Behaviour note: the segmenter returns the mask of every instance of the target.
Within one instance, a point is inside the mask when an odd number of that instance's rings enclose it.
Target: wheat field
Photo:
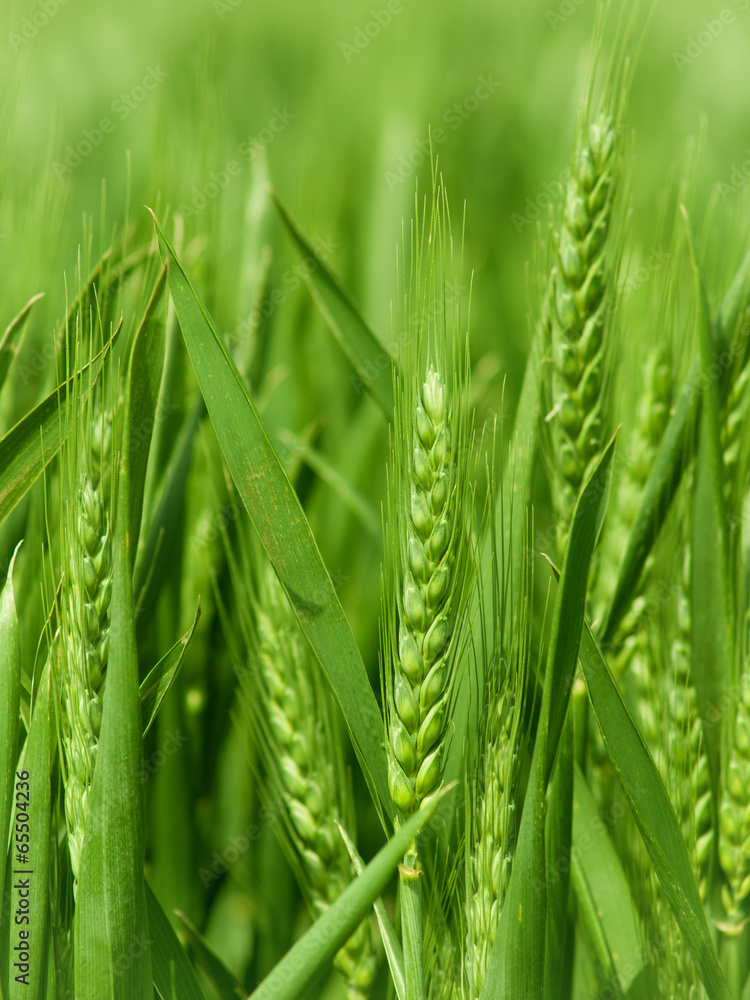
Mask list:
[[[6,840],[0,870],[0,999],[17,1000],[749,1000],[750,988],[750,183],[747,0],[708,10],[699,2],[452,3],[208,0],[112,7],[87,0],[6,0],[0,17],[0,821]]]

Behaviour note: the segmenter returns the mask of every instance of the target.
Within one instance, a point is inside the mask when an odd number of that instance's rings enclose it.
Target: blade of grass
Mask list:
[[[482,994],[482,1000],[542,1000],[544,987],[547,879],[544,836],[545,822],[545,797],[564,724],[575,672],[583,624],[590,562],[606,511],[616,439],[615,435],[593,471],[578,500],[573,514],[554,611],[541,706],[528,785],[522,811],[519,834],[507,894],[503,906]]]
[[[31,299],[11,322],[6,329],[0,342],[0,389],[2,389],[13,361],[18,354],[18,350],[27,319],[34,305],[44,297],[44,293],[39,293]]]
[[[714,828],[718,830],[718,805],[720,794],[721,714],[717,719],[711,718],[712,711],[720,704],[731,677],[733,631],[728,561],[728,535],[724,499],[724,479],[719,388],[716,378],[711,378],[711,369],[714,362],[710,310],[705,285],[695,250],[686,213],[683,209],[695,286],[700,353],[704,388],[699,442],[696,462],[691,525],[691,626],[692,670],[703,728],[713,793]]]
[[[669,904],[674,914],[710,1000],[731,1000],[731,996],[714,947],[688,853],[678,820],[649,751],[622,698],[606,661],[587,623],[581,641],[580,657],[591,703],[608,753]]]
[[[571,854],[573,815],[574,750],[572,709],[569,708],[548,792],[548,802],[545,835],[547,886],[544,988],[545,1000],[565,1000],[570,997],[572,964],[573,928],[569,921],[570,858]]]
[[[156,508],[150,519],[148,534],[141,537],[134,575],[134,591],[137,596],[137,624],[139,635],[145,631],[155,612],[158,598],[169,575],[169,570],[182,538],[181,534],[183,521],[182,515],[195,438],[205,412],[202,398],[185,421],[175,444],[174,452],[165,472]]]
[[[379,896],[373,904],[392,978],[399,1000],[406,1000],[406,991],[403,952],[400,941],[391,922],[381,898]],[[357,875],[362,875],[365,865],[354,844],[343,827],[337,824],[348,850]]]
[[[221,1000],[246,1000],[247,992],[219,958],[204,937],[182,912],[176,911],[177,915],[182,922],[187,932],[190,943],[195,953],[198,963],[217,994]]]
[[[48,888],[51,870],[51,782],[56,749],[54,707],[51,695],[52,683],[49,661],[44,670],[33,707],[30,728],[14,780],[27,782],[28,801],[23,804],[28,816],[28,841],[22,843],[20,838],[12,837],[9,858],[10,912],[14,915],[11,927],[7,995],[10,1000],[46,1000],[47,974],[50,921]],[[24,940],[29,947],[28,970],[14,964],[23,960],[18,949]],[[15,815],[17,829],[20,800],[16,791]],[[29,852],[21,852],[27,842]]]
[[[619,625],[632,600],[645,563],[665,521],[685,469],[689,466],[697,436],[702,392],[706,384],[700,357],[694,363],[678,396],[652,466],[621,564],[615,589],[601,634],[605,647],[615,639]],[[739,337],[733,344],[732,332],[745,306],[750,288],[750,252],[744,259],[723,301],[713,330],[712,359],[719,367],[719,374],[709,378],[707,383],[724,382],[731,369],[731,361],[738,350],[748,350]]]
[[[388,420],[392,422],[394,410],[393,389],[393,371],[395,363],[363,318],[340,282],[325,264],[293,220],[276,193],[271,191],[275,205],[291,238],[307,265],[305,275],[310,294],[356,373],[351,379],[359,396],[363,390],[370,393]]]
[[[133,354],[131,362],[130,390],[131,406],[129,431],[130,439],[128,443],[130,467],[130,521],[129,525],[131,552],[131,558],[134,564],[140,532],[144,490],[150,447],[164,364],[166,337],[165,326],[157,312],[166,287],[166,265],[159,273],[134,340]]]
[[[233,481],[249,513],[263,545],[281,581],[340,706],[376,807],[393,819],[393,806],[388,788],[386,758],[382,740],[382,719],[358,647],[299,501],[260,420],[256,410],[214,324],[191,281],[154,216],[162,257],[169,262],[170,292],[201,389]]]
[[[146,882],[146,899],[148,915],[148,925],[151,942],[153,977],[153,984],[162,1000],[205,1000],[204,994],[200,987],[194,971],[177,936],[153,891]]]
[[[13,802],[15,767],[17,760],[17,751],[21,682],[21,665],[18,622],[12,576],[18,547],[11,560],[6,581],[0,593],[0,687],[0,837],[0,901],[3,897],[6,862]]]
[[[336,953],[368,913],[374,901],[386,887],[410,843],[432,819],[440,799],[452,789],[449,785],[428,808],[418,811],[402,826],[337,900],[316,922],[310,930],[294,945],[278,965],[251,995],[252,1000],[296,1000],[304,989],[329,967]]]
[[[59,418],[59,409],[67,403],[69,394],[76,386],[95,382],[122,324],[122,319],[109,342],[98,356],[68,381],[63,383],[14,426],[0,441],[0,522],[6,517],[37,479],[60,448],[67,434]],[[86,401],[83,395],[78,401],[79,408]]]
[[[579,904],[579,909],[592,939],[597,945],[597,957],[609,979],[613,979],[624,993],[628,992],[643,974],[644,964],[638,918],[625,873],[614,845],[607,831],[607,824],[601,815],[581,769],[576,766],[574,779],[573,845],[571,858],[572,880]],[[650,1000],[650,995],[644,995],[642,1000]],[[634,993],[633,998],[642,994]]]
[[[536,460],[540,412],[540,368],[539,347],[540,337],[538,333],[533,339],[525,371],[519,400],[516,410],[513,431],[513,440],[523,474],[519,481],[514,464],[508,460],[503,471],[502,487],[497,504],[498,536],[504,540],[505,551],[511,555],[511,566],[518,567],[522,564],[523,535],[525,516],[524,506],[530,502]],[[511,582],[510,606],[516,607],[518,581],[514,575]]]
[[[82,851],[74,922],[74,965],[77,996],[99,1000],[153,1000],[150,938],[143,871],[145,854],[143,792],[139,776],[142,759],[142,713],[138,682],[138,666],[132,586],[133,539],[130,526],[141,498],[131,498],[131,487],[142,490],[144,483],[131,481],[131,448],[133,420],[142,385],[149,375],[138,370],[148,352],[139,349],[138,338],[132,350],[126,393],[122,454],[117,482],[118,504],[115,523],[114,572],[111,603],[110,650],[97,761],[90,793],[90,813]]]
[[[147,734],[156,717],[162,702],[177,677],[187,648],[192,638],[199,619],[201,611],[199,598],[193,623],[187,631],[152,669],[140,685],[140,693],[142,714],[143,736]]]

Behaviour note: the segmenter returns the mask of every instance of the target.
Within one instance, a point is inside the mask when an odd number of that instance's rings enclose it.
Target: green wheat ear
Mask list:
[[[618,176],[614,118],[603,112],[592,123],[575,158],[568,183],[554,266],[550,275],[543,320],[552,359],[549,383],[555,490],[554,500],[559,515],[566,523],[581,485],[600,452],[605,432],[602,389],[604,385],[608,322],[611,309],[615,253],[610,245],[614,202]]]
[[[750,685],[749,681],[750,647],[748,625],[750,621],[747,617],[740,688],[741,692],[737,703],[732,736],[732,746],[727,758],[722,777],[722,797],[719,828],[719,851],[721,864],[728,881],[722,886],[722,901],[728,917],[723,929],[734,936],[740,934],[747,917],[746,911],[747,901],[750,896]]]
[[[423,247],[417,222],[412,253],[412,270],[404,327],[401,376],[396,379],[392,457],[389,480],[383,589],[382,662],[384,677],[389,784],[394,804],[407,817],[439,789],[443,776],[458,660],[463,640],[463,620],[470,567],[468,561],[468,497],[470,490],[468,463],[472,439],[468,413],[468,352],[460,336],[460,302],[454,294],[450,221],[442,182],[436,191],[422,282]]]
[[[230,558],[230,570],[237,594],[243,595],[242,623],[248,668],[241,678],[240,697],[245,723],[251,727],[265,769],[264,796],[281,807],[284,830],[277,832],[312,912],[318,916],[327,910],[350,884],[354,874],[348,851],[337,824],[354,834],[354,821],[350,787],[346,777],[341,739],[331,695],[281,584],[269,563],[260,556],[244,530],[240,545],[245,561],[243,569]],[[378,966],[371,924],[365,919],[336,955],[333,963],[343,979],[349,1000],[369,1000],[374,985]],[[257,580],[254,594],[247,587],[248,569]]]
[[[112,542],[115,494],[113,475],[113,407],[108,378],[97,386],[78,385],[75,394],[87,392],[89,396],[72,428],[63,451],[61,549],[63,560],[59,639],[56,651],[60,680],[62,757],[65,811],[71,865],[76,885],[88,817],[88,795],[94,775],[102,713],[109,645],[109,611],[113,573]],[[74,353],[78,356],[84,351],[79,333]],[[63,412],[60,419],[70,419]]]

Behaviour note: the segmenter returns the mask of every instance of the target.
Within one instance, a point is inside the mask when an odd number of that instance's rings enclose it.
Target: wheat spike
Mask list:
[[[444,376],[436,367],[429,367],[422,384],[405,393],[396,420],[397,454],[405,460],[403,481],[397,475],[394,485],[400,507],[393,516],[399,534],[395,544],[400,555],[397,580],[397,640],[388,687],[388,740],[390,789],[395,805],[408,816],[438,787],[442,779],[448,718],[453,685],[453,632],[461,590],[463,532],[462,491],[455,453],[458,423]],[[393,599],[384,592],[384,602]]]
[[[59,658],[62,682],[62,739],[64,755],[65,810],[72,870],[76,882],[88,815],[87,799],[94,773],[101,720],[109,642],[109,608],[113,574],[110,496],[111,424],[107,414],[93,421],[90,440],[83,459],[77,467],[77,488],[69,499],[63,534],[68,567],[63,582]]]
[[[283,799],[287,812],[290,836],[313,911],[319,915],[335,902],[353,878],[352,863],[336,823],[352,829],[350,810],[345,809],[346,792],[340,742],[331,722],[330,696],[322,684],[319,670],[274,571],[267,565],[255,614],[257,646],[251,655],[257,666],[258,685],[243,688],[247,699],[261,697],[265,726],[261,747],[267,767],[271,772],[270,788]],[[370,922],[364,921],[336,956],[334,963],[344,979],[349,1000],[368,1000],[376,976],[377,964]]]
[[[492,684],[486,726],[480,736],[485,748],[479,763],[479,780],[474,794],[470,796],[472,821],[467,875],[468,879],[466,909],[467,928],[465,960],[470,999],[475,1000],[480,996],[510,876],[515,836],[515,811],[514,788],[517,775],[521,700],[516,677],[503,662],[499,672],[503,679],[501,685]]]
[[[551,380],[552,422],[556,476],[556,504],[559,516],[567,521],[581,484],[602,446],[604,430],[602,402],[610,285],[612,270],[608,242],[616,180],[615,133],[611,116],[601,113],[590,126],[587,138],[576,158],[568,185],[555,263],[551,273],[543,320],[552,352]]]
[[[741,676],[741,692],[737,703],[731,747],[722,778],[722,800],[720,812],[719,847],[720,859],[727,881],[722,888],[722,899],[727,915],[728,926],[732,933],[740,933],[745,917],[743,905],[750,893],[750,680],[748,646],[747,640],[744,655],[744,669]]]

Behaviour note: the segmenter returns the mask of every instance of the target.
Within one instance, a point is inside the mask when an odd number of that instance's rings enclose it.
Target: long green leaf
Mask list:
[[[0,390],[3,387],[12,363],[18,352],[18,345],[25,326],[25,322],[34,305],[44,297],[44,293],[39,293],[30,300],[8,326],[0,340]]]
[[[202,399],[185,421],[174,447],[174,452],[164,474],[156,507],[150,517],[148,534],[141,538],[134,573],[134,589],[137,601],[137,625],[140,635],[145,631],[155,612],[158,596],[161,592],[177,553],[177,547],[182,543],[183,509],[195,438],[205,413],[205,408]]]
[[[375,900],[384,890],[410,843],[434,816],[440,797],[438,795],[431,807],[419,811],[406,822],[329,909],[325,911],[308,932],[294,945],[283,959],[251,995],[252,1000],[294,1000],[329,967],[335,955],[369,912]]]
[[[388,789],[386,758],[382,742],[382,719],[356,641],[337,596],[300,503],[262,425],[260,418],[207,310],[156,219],[154,219],[162,257],[169,265],[170,292],[193,365],[214,427],[233,480],[341,708],[376,806],[393,817],[393,807]]]
[[[156,281],[134,340],[130,379],[129,453],[130,469],[130,507],[129,524],[131,555],[134,564],[140,531],[145,481],[155,416],[163,372],[166,340],[165,326],[157,312],[166,287],[166,267],[162,267]]]
[[[587,623],[581,640],[580,657],[591,703],[608,753],[667,899],[672,909],[710,1000],[731,1000],[731,995],[715,951],[687,849],[679,823],[652,758],[621,696],[609,667]]]
[[[279,432],[279,439],[290,448],[293,453],[309,466],[323,482],[327,483],[340,499],[356,517],[360,525],[371,538],[379,539],[381,527],[379,518],[371,504],[367,500],[327,458],[297,435],[287,430],[283,430]]]
[[[6,580],[0,594],[0,901],[3,896],[10,822],[13,809],[13,793],[17,748],[21,685],[21,666],[18,622],[12,578],[17,549],[11,560]]]
[[[625,994],[644,974],[645,967],[638,916],[622,864],[607,830],[607,822],[600,812],[582,772],[576,766],[574,780],[573,846],[571,860],[571,874],[579,904],[579,912],[593,941],[601,943],[597,950],[597,957],[608,975]],[[618,816],[612,811],[603,815],[614,823]],[[651,1000],[646,994],[642,1000]]]
[[[148,914],[148,924],[151,943],[151,957],[153,973],[153,983],[161,1000],[205,1000],[205,996],[199,985],[194,971],[182,946],[169,920],[149,885],[146,882],[146,899]]]
[[[143,873],[144,857],[144,812],[142,786],[139,777],[142,754],[142,713],[138,682],[138,665],[132,585],[132,548],[135,543],[130,528],[138,500],[131,500],[131,448],[134,406],[140,391],[137,385],[149,376],[139,370],[138,360],[147,356],[135,341],[126,392],[122,455],[117,482],[117,513],[115,525],[114,570],[111,604],[110,649],[97,762],[90,793],[90,810],[81,856],[74,928],[74,961],[76,997],[82,1000],[153,1000],[150,938]]]
[[[400,941],[391,922],[381,898],[377,898],[373,904],[392,978],[399,1000],[407,1000],[403,952]],[[339,828],[357,874],[361,875],[366,867],[355,845],[345,830],[339,824]]]
[[[50,665],[49,660],[44,669],[33,708],[29,732],[14,779],[16,783],[15,821],[9,856],[8,882],[10,886],[10,911],[13,916],[10,934],[9,984],[8,997],[12,1000],[47,1000],[47,958],[50,930],[50,915],[48,890],[51,861],[51,787],[53,763],[56,751],[54,706]],[[18,793],[23,794],[22,781],[28,782],[26,812],[29,818],[26,825],[19,823],[19,807],[23,807]],[[23,956],[18,949],[25,942],[29,946],[27,968],[23,968]],[[28,835],[28,853],[22,852],[24,835]]]
[[[699,442],[695,473],[691,527],[691,627],[692,671],[703,728],[713,792],[714,822],[718,819],[717,805],[720,793],[721,715],[718,720],[711,717],[729,684],[731,675],[733,634],[728,562],[728,538],[724,499],[724,478],[718,381],[711,377],[711,367],[714,363],[711,318],[706,290],[688,226],[688,241],[694,277],[701,364],[704,388]]]
[[[111,339],[100,354],[71,379],[63,383],[11,429],[0,441],[0,522],[6,517],[33,484],[60,448],[68,433],[70,422],[65,428],[59,417],[60,409],[67,403],[69,394],[82,384],[93,385],[97,378],[121,325],[121,321]],[[79,408],[85,401],[85,395],[78,399]]]
[[[518,841],[506,897],[503,906],[482,994],[482,1000],[541,1000],[544,989],[546,914],[545,797],[564,724],[575,672],[583,624],[590,563],[605,515],[611,478],[610,474],[616,439],[615,435],[583,488],[573,514],[554,611],[542,701],[535,741],[529,781],[523,806]]]
[[[390,422],[393,418],[394,409],[393,388],[393,371],[395,363],[363,318],[340,282],[325,264],[293,220],[276,193],[272,192],[273,198],[280,215],[294,243],[308,266],[304,271],[310,292],[322,315],[351,364],[356,374],[352,379],[353,387],[359,396],[363,390],[370,393]]]
[[[164,698],[170,689],[178,674],[186,651],[195,631],[201,612],[200,600],[199,598],[193,623],[187,631],[152,669],[140,685],[140,689],[143,735],[146,735],[154,721]]]
[[[206,976],[217,994],[221,1000],[246,1000],[247,992],[241,985],[216,954],[204,937],[182,912],[176,911],[177,916],[182,922],[187,932],[190,943],[195,953],[197,961]]]
[[[570,861],[572,844],[574,764],[573,714],[569,707],[548,793],[548,805],[545,834],[545,844],[547,883],[544,988],[545,1000],[566,1000],[570,995],[572,969],[573,927],[569,919]]]
[[[701,398],[706,382],[703,376],[701,359],[696,359],[677,398],[653,463],[620,567],[615,589],[601,634],[605,647],[615,639],[619,625],[632,600],[646,560],[661,530],[683,475],[691,460],[697,437]],[[720,370],[718,379],[724,391],[731,371],[731,360],[736,350],[749,350],[748,345],[732,343],[732,333],[745,306],[750,288],[750,252],[745,257],[722,303],[713,333],[713,351]],[[714,375],[708,382],[717,382]]]
[[[516,458],[516,463],[508,462],[503,470],[502,489],[498,497],[497,512],[497,525],[498,537],[503,539],[506,552],[510,554],[512,567],[520,567],[522,560],[524,526],[526,519],[526,507],[531,501],[533,480],[537,453],[540,415],[540,364],[539,349],[541,334],[537,332],[532,342],[513,425],[513,441]],[[512,575],[510,605],[515,608],[520,573]],[[519,468],[522,474],[518,477]]]

